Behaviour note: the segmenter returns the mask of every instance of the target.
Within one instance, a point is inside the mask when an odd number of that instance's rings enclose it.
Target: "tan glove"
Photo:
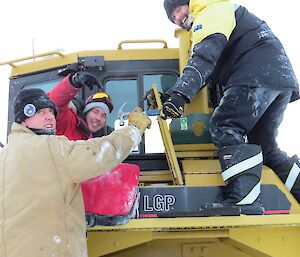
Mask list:
[[[129,113],[128,120],[128,125],[131,125],[137,127],[140,131],[142,136],[146,128],[150,128],[152,122],[148,116],[143,112],[141,108],[138,107],[133,110],[133,111]]]

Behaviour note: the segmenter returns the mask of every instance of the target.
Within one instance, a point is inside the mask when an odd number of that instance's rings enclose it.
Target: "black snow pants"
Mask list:
[[[262,149],[263,157],[263,163],[277,173],[282,180],[288,176],[290,167],[282,168],[285,163],[291,163],[291,158],[284,152],[280,150],[276,141],[276,137],[278,133],[278,128],[283,119],[285,109],[290,101],[293,93],[293,90],[285,89],[284,91],[262,87],[241,87],[237,86],[226,89],[219,105],[215,110],[211,119],[211,126],[210,130],[213,141],[220,150],[224,146],[245,144],[246,143],[260,145]],[[295,197],[300,200],[300,178],[297,178],[292,194],[295,189],[299,195]]]

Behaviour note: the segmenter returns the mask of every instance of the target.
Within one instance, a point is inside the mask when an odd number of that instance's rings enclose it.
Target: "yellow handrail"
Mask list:
[[[63,58],[65,55],[62,53],[58,51],[49,51],[51,52],[47,52],[40,54],[34,55],[22,58],[17,59],[4,62],[2,62],[1,61],[0,66],[4,65],[8,65],[7,64],[13,67],[14,68],[17,66],[14,63],[23,61],[37,58],[47,56],[53,55],[57,55]]]
[[[146,39],[144,40],[125,40],[121,41],[118,45],[118,50],[122,50],[123,48],[122,49],[122,44],[140,43],[162,43],[164,45],[163,48],[168,48],[167,43],[166,41],[159,39]]]
[[[157,118],[161,134],[165,149],[165,151],[168,163],[173,179],[174,184],[177,185],[184,185],[183,178],[178,162],[171,137],[166,120],[162,119],[160,115],[158,115]],[[159,92],[155,84],[152,85],[152,86],[159,111],[160,110],[162,109],[162,104]]]

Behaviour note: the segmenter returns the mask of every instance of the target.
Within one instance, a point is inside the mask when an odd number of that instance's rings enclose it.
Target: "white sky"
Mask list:
[[[167,41],[169,47],[178,47],[178,41],[173,37],[176,26],[167,19],[163,6],[163,0],[87,0],[83,1],[75,0],[17,0],[11,1],[3,0],[1,4],[0,22],[1,26],[0,57],[0,62],[32,55],[33,51],[32,43],[34,39],[34,53],[37,54],[58,49],[62,49],[66,53],[84,50],[101,49],[116,49],[119,42],[126,39],[163,39]],[[299,41],[298,37],[300,20],[299,15],[298,0],[286,0],[282,2],[271,0],[237,0],[236,3],[242,4],[261,18],[266,20],[283,44],[290,58],[297,76],[300,82],[300,60]],[[291,154],[298,153],[300,156],[300,126],[299,117],[300,101],[289,105],[279,132],[278,141],[281,148]],[[1,110],[0,115],[0,139],[4,144],[6,141],[7,104],[8,92],[8,77],[10,73],[10,66],[0,66],[0,82],[1,86],[0,101]]]

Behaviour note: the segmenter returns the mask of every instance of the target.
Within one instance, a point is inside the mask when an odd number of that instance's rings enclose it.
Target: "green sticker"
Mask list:
[[[186,117],[182,117],[184,118],[180,118],[180,122],[181,130],[188,130],[187,119]]]

